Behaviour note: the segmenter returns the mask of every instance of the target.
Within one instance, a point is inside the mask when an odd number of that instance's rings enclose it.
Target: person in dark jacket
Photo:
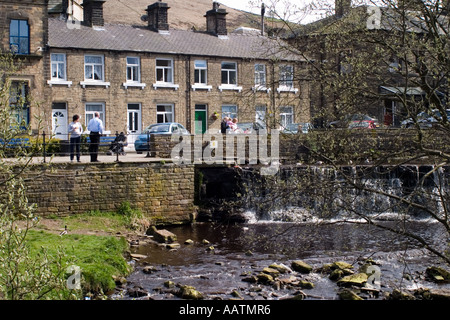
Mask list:
[[[221,132],[222,134],[226,134],[226,130],[229,128],[228,123],[229,119],[228,117],[224,117],[221,123]]]

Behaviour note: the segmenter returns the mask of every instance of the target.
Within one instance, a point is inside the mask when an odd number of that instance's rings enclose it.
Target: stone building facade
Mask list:
[[[206,32],[190,30],[175,30],[170,28],[170,8],[165,2],[157,2],[148,6],[146,15],[149,26],[118,25],[105,23],[103,17],[103,5],[106,0],[84,0],[82,4],[84,11],[83,21],[77,21],[62,11],[57,17],[54,1],[51,16],[45,11],[46,1],[0,1],[2,8],[9,3],[19,2],[12,11],[40,10],[40,15],[29,15],[33,25],[41,26],[40,33],[32,36],[37,38],[32,50],[39,46],[45,49],[37,55],[35,90],[31,91],[33,98],[39,100],[42,109],[39,114],[44,119],[44,131],[54,133],[56,138],[67,139],[67,126],[74,114],[80,114],[82,124],[86,124],[95,111],[99,111],[108,133],[127,132],[132,143],[134,134],[142,132],[145,127],[152,123],[173,121],[182,123],[193,134],[202,133],[209,129],[219,130],[221,118],[225,116],[237,117],[240,122],[252,122],[259,119],[275,129],[286,123],[299,122],[309,122],[310,94],[306,63],[282,51],[277,39],[262,36],[259,30],[242,28],[230,33],[226,28],[226,11],[215,2],[212,9],[205,13]],[[1,23],[6,34],[10,18],[4,17]],[[8,38],[3,36],[3,44],[8,43]]]
[[[47,0],[33,0],[11,1],[0,0],[0,52],[11,52],[16,55],[16,64],[17,70],[12,70],[8,66],[6,70],[2,70],[2,77],[12,72],[9,78],[9,83],[12,95],[11,102],[14,106],[11,110],[13,121],[33,123],[33,115],[41,114],[40,103],[30,103],[29,99],[25,99],[25,96],[30,96],[34,102],[41,102],[45,100],[44,95],[44,76],[42,71],[44,68],[44,59],[47,53],[45,49],[48,41],[48,13]],[[20,106],[14,103],[20,101]]]

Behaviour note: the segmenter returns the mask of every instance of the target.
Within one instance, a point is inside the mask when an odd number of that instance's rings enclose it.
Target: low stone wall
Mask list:
[[[110,211],[115,211],[123,202],[128,201],[132,207],[140,210],[147,217],[157,224],[164,224],[187,223],[193,219],[195,210],[194,205],[194,184],[195,170],[193,165],[177,166],[173,164],[147,163],[103,163],[98,165],[72,164],[53,164],[49,166],[39,165],[30,166],[25,173],[21,175],[25,180],[29,202],[38,204],[37,214],[44,216],[52,214],[58,215],[75,214],[87,212],[91,210]]]

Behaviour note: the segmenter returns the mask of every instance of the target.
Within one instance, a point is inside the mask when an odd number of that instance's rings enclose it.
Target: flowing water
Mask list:
[[[394,227],[417,234],[443,252],[450,245],[449,233],[423,210],[414,209],[394,201],[395,197],[412,199],[443,216],[449,209],[447,200],[443,201],[444,197],[448,197],[449,168],[431,171],[435,174],[425,175],[434,167],[422,167],[408,166],[389,170],[381,168],[367,176],[361,177],[362,170],[348,169],[349,173],[368,188],[392,194],[394,198],[375,192],[359,192],[340,183],[341,177],[330,169],[317,168],[306,174],[311,168],[285,168],[279,172],[279,180],[261,180],[254,170],[244,170],[237,181],[224,185],[224,178],[217,171],[204,171],[204,181],[210,181],[204,187],[203,199],[216,199],[230,194],[231,189],[221,190],[222,186],[245,186],[240,189],[241,197],[240,207],[245,223],[210,222],[167,228],[177,236],[180,247],[173,251],[155,242],[131,248],[133,252],[148,256],[136,262],[134,272],[128,279],[128,288],[139,287],[148,293],[146,297],[157,300],[179,299],[174,293],[174,288],[165,288],[164,283],[169,280],[176,284],[193,286],[204,295],[205,299],[232,299],[234,290],[244,299],[253,300],[268,299],[277,300],[294,296],[299,287],[270,285],[244,281],[251,275],[256,275],[273,263],[281,264],[290,267],[293,260],[303,260],[315,269],[312,273],[305,275],[294,272],[280,276],[286,278],[292,276],[314,283],[314,289],[302,289],[309,299],[339,299],[337,282],[329,279],[328,274],[316,271],[323,265],[337,261],[344,261],[353,265],[356,273],[365,259],[372,258],[379,268],[380,291],[378,296],[363,296],[368,299],[382,299],[384,295],[395,289],[413,290],[419,288],[450,288],[450,284],[438,284],[429,281],[425,275],[426,268],[433,265],[448,268],[424,249],[404,237],[355,220],[355,213],[368,214],[382,223],[386,227]],[[339,188],[325,189],[321,194],[317,187],[331,181]],[[132,299],[124,290],[119,298]],[[278,197],[280,190],[290,197]],[[331,209],[332,215],[324,214],[326,208]],[[151,267],[151,272],[143,273],[145,267]],[[193,240],[193,244],[183,244],[188,239]],[[234,173],[226,171],[228,178]],[[208,240],[210,244],[204,244],[202,240]]]
[[[352,224],[255,222],[246,224],[199,223],[168,229],[176,234],[181,245],[178,250],[169,250],[163,246],[154,243],[138,247],[132,251],[148,256],[136,264],[135,271],[128,279],[130,287],[139,286],[146,290],[152,299],[179,299],[164,287],[164,282],[170,280],[177,284],[191,285],[204,294],[205,299],[231,299],[233,290],[238,291],[242,298],[255,300],[264,299],[282,299],[293,295],[295,290],[245,282],[243,279],[250,274],[257,274],[264,268],[274,263],[290,266],[293,260],[301,259],[315,268],[336,261],[345,261],[354,265],[356,271],[361,260],[370,257],[378,263],[381,271],[381,292],[391,292],[394,288],[413,289],[424,287],[450,288],[450,285],[438,285],[425,279],[425,270],[427,266],[439,264],[437,260],[429,256],[425,250],[416,247],[406,240],[371,226]],[[327,274],[314,272],[299,277],[314,284],[314,289],[303,290],[307,295],[307,299],[338,299],[337,292],[339,288],[334,281],[329,280]],[[425,221],[416,221],[408,224],[408,228],[435,242],[448,243],[445,234],[438,224]],[[148,275],[141,270],[149,265],[154,267],[154,271]],[[193,244],[183,244],[186,239],[194,240]],[[203,239],[209,240],[210,244],[202,244]],[[211,245],[215,247],[213,251],[207,250]]]

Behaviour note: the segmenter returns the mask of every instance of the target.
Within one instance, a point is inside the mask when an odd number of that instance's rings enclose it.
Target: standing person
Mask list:
[[[83,131],[82,126],[79,121],[81,116],[77,115],[73,115],[73,122],[69,124],[68,132],[70,135],[70,159],[72,163],[74,159],[74,149],[76,150],[76,154],[77,162],[80,162],[80,153],[81,135]]]
[[[103,123],[98,112],[94,112],[94,118],[89,121],[87,128],[88,131],[90,131],[90,142],[89,149],[91,160],[91,162],[101,162],[97,160],[98,155],[98,151],[100,140],[100,136],[103,132],[104,128]]]
[[[226,131],[229,127],[227,123],[229,118],[228,117],[224,117],[221,123],[221,132],[222,134],[226,134]]]

